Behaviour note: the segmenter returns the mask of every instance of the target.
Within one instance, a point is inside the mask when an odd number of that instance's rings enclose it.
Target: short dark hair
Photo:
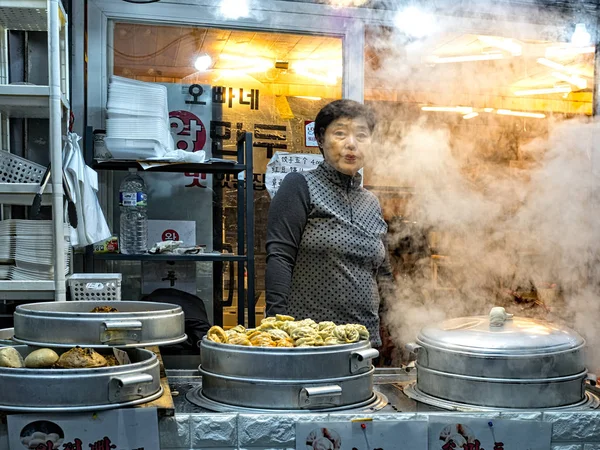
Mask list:
[[[323,140],[327,127],[334,121],[341,118],[347,118],[354,119],[362,116],[366,121],[370,131],[372,133],[375,127],[376,121],[373,111],[367,106],[355,101],[347,99],[340,99],[329,103],[322,108],[317,115],[315,121],[314,131],[317,141],[321,144]]]

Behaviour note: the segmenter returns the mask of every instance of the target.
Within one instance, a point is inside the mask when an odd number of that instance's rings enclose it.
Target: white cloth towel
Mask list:
[[[82,138],[75,133],[68,133],[63,153],[63,168],[67,184],[73,196],[73,202],[76,208],[78,225],[76,229],[71,228],[71,242],[74,247],[84,247],[104,240],[112,236],[97,197],[98,185],[97,173],[86,165],[78,142]]]

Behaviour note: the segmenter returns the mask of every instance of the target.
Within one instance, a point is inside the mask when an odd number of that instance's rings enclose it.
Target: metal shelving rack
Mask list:
[[[10,118],[48,118],[50,130],[49,149],[52,168],[51,181],[43,198],[43,204],[51,204],[53,209],[54,255],[54,268],[65,267],[64,242],[62,166],[62,119],[69,108],[68,39],[67,15],[60,0],[0,0],[0,73],[0,112],[3,122]],[[40,31],[48,33],[48,85],[8,84],[7,30],[26,31]],[[0,299],[24,300],[48,298],[58,301],[66,301],[66,287],[64,270],[54,270],[54,281],[0,281]],[[0,183],[0,204],[13,205],[30,205],[38,185],[22,184]]]
[[[237,262],[238,322],[243,325],[246,321],[246,307],[247,305],[248,327],[255,327],[255,310],[254,293],[255,289],[254,248],[254,192],[252,184],[253,176],[253,155],[252,134],[247,132],[241,135],[237,144],[237,163],[172,164],[154,167],[145,171],[156,172],[229,173],[238,174],[237,191],[237,238],[237,254],[217,253],[209,253],[194,255],[160,255],[144,254],[134,255],[112,254],[95,254],[93,258],[102,260],[179,261],[191,261],[221,263],[229,261]],[[120,161],[116,160],[98,163],[93,166],[94,170],[127,170],[132,167],[142,168],[136,161]],[[217,318],[223,318],[223,305],[218,299],[213,299],[213,316],[217,325]],[[247,287],[244,286],[244,274],[247,269]]]

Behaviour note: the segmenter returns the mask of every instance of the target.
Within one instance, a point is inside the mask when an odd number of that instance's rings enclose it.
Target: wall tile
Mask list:
[[[553,428],[552,441],[581,441],[600,442],[600,412],[596,411],[582,412],[568,412],[548,412],[543,414],[543,420],[553,424]]]
[[[190,437],[189,414],[177,414],[173,417],[162,417],[159,421],[159,428],[161,449],[190,448]]]
[[[238,427],[237,414],[192,414],[190,422],[192,444],[193,448],[214,448],[237,447],[238,441],[237,432],[238,434]]]
[[[267,415],[263,414],[238,414],[238,444],[240,448],[254,447],[269,448],[295,448],[295,426],[296,422],[321,422],[324,420],[323,415],[317,414],[287,414],[275,415],[271,414]]]

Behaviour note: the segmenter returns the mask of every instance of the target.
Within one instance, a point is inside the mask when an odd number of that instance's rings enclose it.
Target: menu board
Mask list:
[[[267,170],[265,176],[265,185],[270,196],[274,197],[284,177],[289,173],[310,171],[316,168],[324,159],[321,154],[301,154],[282,152],[276,152],[275,154],[267,165]]]

